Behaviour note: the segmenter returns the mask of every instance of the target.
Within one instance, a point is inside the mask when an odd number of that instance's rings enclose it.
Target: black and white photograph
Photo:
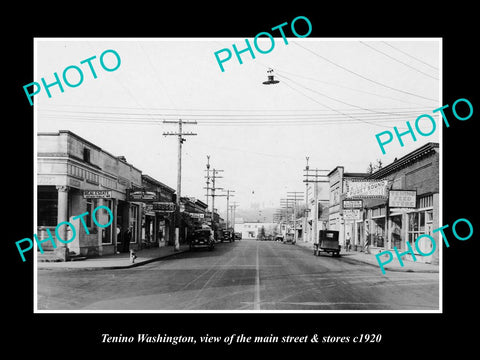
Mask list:
[[[476,209],[478,91],[474,87],[478,77],[474,9],[465,3],[421,7],[419,3],[356,4],[223,3],[217,7],[210,3],[167,5],[162,3],[30,4],[20,11],[6,11],[4,58],[6,63],[3,187],[5,209],[4,238],[7,262],[3,292],[9,314],[5,342],[8,350],[35,349],[36,358],[58,358],[72,355],[123,358],[132,356],[225,358],[234,355],[285,357],[289,354],[362,358],[398,354],[424,357],[449,349],[473,350],[476,332],[466,327],[475,318],[479,221]]]
[[[441,94],[441,38],[408,39],[388,38],[323,39],[294,36],[285,39],[266,34],[254,39],[36,39],[36,72],[39,94],[29,96],[35,101],[37,198],[36,305],[38,311],[283,311],[441,311],[441,259],[435,245],[442,241],[438,229],[441,225],[441,125]],[[468,114],[468,102],[457,105],[459,114]],[[307,18],[299,18],[295,23],[311,24]]]

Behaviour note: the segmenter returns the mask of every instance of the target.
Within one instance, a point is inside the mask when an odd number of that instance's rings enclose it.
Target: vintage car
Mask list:
[[[339,232],[332,230],[320,230],[319,235],[319,244],[313,244],[314,250],[314,255],[319,256],[321,252],[331,253],[333,257],[334,256],[340,256],[341,247],[338,240]]]
[[[221,242],[231,242],[235,240],[233,232],[229,230],[223,230],[222,235]]]
[[[293,233],[286,233],[284,239],[283,237],[282,243],[289,244],[295,244],[295,240],[294,235]]]
[[[199,247],[208,248],[208,250],[213,250],[215,243],[213,232],[210,228],[204,228],[198,229],[193,231],[189,238],[189,246],[190,250],[192,250]]]

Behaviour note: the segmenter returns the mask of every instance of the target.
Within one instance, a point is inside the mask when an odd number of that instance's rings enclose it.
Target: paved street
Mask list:
[[[213,251],[200,250],[180,254],[163,260],[128,269],[100,269],[96,270],[68,269],[38,269],[38,310],[44,310],[437,310],[439,305],[439,294],[438,273],[389,272],[383,276],[378,267],[350,260],[346,257],[313,256],[311,251],[303,247],[267,241],[242,240],[231,243],[218,243]]]

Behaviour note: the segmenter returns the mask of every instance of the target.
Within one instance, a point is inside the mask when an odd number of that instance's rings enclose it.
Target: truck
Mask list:
[[[339,231],[331,230],[319,230],[319,242],[313,244],[313,252],[315,256],[319,256],[321,252],[331,253],[333,257],[334,256],[340,256],[341,247],[338,239],[339,235]]]

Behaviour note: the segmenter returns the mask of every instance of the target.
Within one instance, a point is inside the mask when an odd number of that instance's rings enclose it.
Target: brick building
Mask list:
[[[406,251],[406,240],[410,243],[416,254],[419,254],[414,244],[420,234],[430,234],[439,243],[438,233],[431,232],[440,226],[439,161],[439,143],[428,143],[421,147],[387,165],[372,174],[361,174],[343,173],[343,167],[338,167],[329,174],[331,190],[329,224],[329,230],[339,230],[339,239],[342,246],[346,246],[346,237],[350,238],[352,250],[362,251],[368,239],[370,252],[375,253],[396,248],[400,251]],[[416,256],[417,261],[438,264],[439,259],[437,251],[429,256]],[[429,253],[432,247],[429,240],[421,238],[417,244],[422,253]],[[403,259],[412,259],[411,254],[406,254]],[[355,208],[349,208],[353,203]]]

